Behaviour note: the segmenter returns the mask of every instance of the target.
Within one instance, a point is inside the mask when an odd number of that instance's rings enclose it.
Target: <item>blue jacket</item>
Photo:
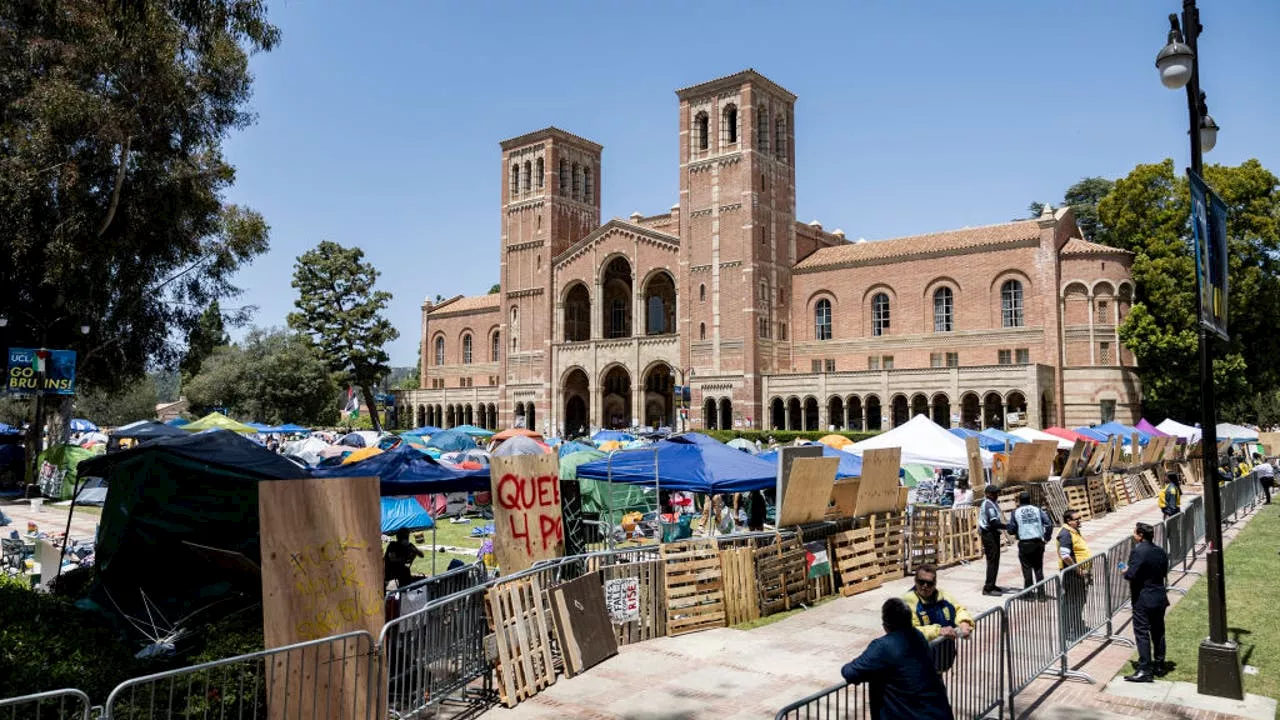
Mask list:
[[[934,667],[927,642],[917,629],[911,628],[888,633],[874,640],[862,654],[842,668],[841,673],[847,683],[868,683],[871,717],[876,720],[954,720],[945,687]]]

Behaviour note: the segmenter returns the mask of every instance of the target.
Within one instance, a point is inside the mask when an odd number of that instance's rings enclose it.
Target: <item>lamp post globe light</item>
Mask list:
[[[1212,437],[1201,441],[1204,485],[1205,536],[1207,546],[1205,579],[1207,586],[1209,636],[1199,645],[1198,664],[1198,693],[1238,699],[1244,698],[1239,646],[1228,638],[1223,564],[1220,491],[1217,483],[1218,471],[1217,446]],[[1168,15],[1171,27],[1167,44],[1157,55],[1156,64],[1163,86],[1177,90],[1185,88],[1188,108],[1191,173],[1203,179],[1203,153],[1212,150],[1216,144],[1218,125],[1208,113],[1204,93],[1200,90],[1198,38],[1203,29],[1195,0],[1184,0],[1180,28],[1177,14]],[[1213,355],[1212,336],[1197,320],[1201,394],[1201,428],[1216,428],[1216,398],[1212,368]],[[1202,293],[1197,291],[1197,318],[1201,317],[1199,305]]]

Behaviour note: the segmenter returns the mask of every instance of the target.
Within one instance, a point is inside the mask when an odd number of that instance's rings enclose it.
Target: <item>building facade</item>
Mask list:
[[[431,425],[526,426],[548,434],[569,434],[601,427],[665,426],[678,428],[883,429],[923,413],[945,426],[987,427],[1077,425],[1140,417],[1140,389],[1131,353],[1121,345],[1117,329],[1132,304],[1131,253],[1083,240],[1070,209],[1048,210],[1035,219],[872,242],[849,242],[841,231],[796,221],[794,94],[751,70],[679,90],[679,201],[666,213],[600,222],[601,145],[552,127],[502,142],[500,292],[422,304],[420,389],[398,395],[400,417]]]

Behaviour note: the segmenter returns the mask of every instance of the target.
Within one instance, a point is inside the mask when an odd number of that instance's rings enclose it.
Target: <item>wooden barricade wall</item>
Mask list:
[[[879,560],[877,556],[874,538],[874,517],[868,526],[840,533],[832,537],[835,558],[834,565],[837,574],[840,578],[842,595],[848,596],[879,587],[883,582]]]
[[[1061,479],[1044,482],[1042,486],[1042,491],[1052,519],[1056,525],[1062,525],[1065,513],[1069,506]]]
[[[881,566],[881,574],[886,581],[903,577],[905,568],[905,515],[901,512],[874,513],[865,520],[869,523],[874,523],[874,538],[878,560]]]
[[[731,626],[760,617],[756,585],[755,556],[756,550],[750,547],[734,547],[720,550],[720,557],[724,588],[724,601],[727,626]]]
[[[665,592],[662,561],[655,559],[629,563],[603,566],[599,570],[603,583],[634,577],[638,580],[639,600],[639,618],[625,623],[614,623],[613,628],[619,646],[643,641],[666,635],[666,613],[664,603]]]
[[[1092,514],[1090,506],[1088,491],[1087,487],[1083,485],[1074,485],[1063,489],[1067,499],[1068,508],[1079,512],[1083,520],[1088,520],[1092,518]]]
[[[722,574],[719,554],[714,540],[689,540],[680,542],[663,544],[660,551],[664,567],[665,605],[667,613],[667,633],[674,636],[726,625]]]
[[[755,550],[755,574],[759,597],[759,614],[765,616],[798,607],[808,601],[808,569],[805,549],[800,539],[795,537]]]
[[[489,621],[497,643],[496,683],[501,701],[508,707],[513,707],[521,701],[536,694],[555,682],[556,674],[550,643],[550,625],[544,605],[543,591],[536,576],[526,579],[509,581],[497,584],[486,592],[486,605]]]
[[[935,506],[916,505],[912,507],[908,527],[908,571],[912,572],[923,564],[939,565],[940,547],[943,535],[942,522],[942,509]]]
[[[1097,518],[1107,513],[1109,509],[1107,503],[1107,499],[1106,492],[1102,476],[1087,478],[1087,494],[1092,518]]]
[[[981,543],[977,524],[979,508],[974,507],[953,508],[942,511],[940,524],[942,534],[938,549],[938,566],[943,567],[973,560],[982,556]]]

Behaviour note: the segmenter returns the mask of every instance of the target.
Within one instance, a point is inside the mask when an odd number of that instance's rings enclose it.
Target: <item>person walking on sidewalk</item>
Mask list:
[[[1166,580],[1169,563],[1166,551],[1153,543],[1154,529],[1150,524],[1138,522],[1134,531],[1135,544],[1128,563],[1118,566],[1130,587],[1134,633],[1139,655],[1137,672],[1124,678],[1128,682],[1150,683],[1155,676],[1165,674],[1165,613],[1168,606]]]
[[[1163,517],[1167,519],[1179,513],[1181,493],[1178,473],[1170,470],[1166,475],[1167,484],[1160,492],[1157,498]]]
[[[945,689],[931,657],[928,642],[913,625],[912,611],[901,598],[890,598],[882,604],[882,625],[886,634],[871,642],[864,652],[841,669],[841,675],[848,684],[869,683],[870,717],[876,720],[955,720]]]
[[[1030,492],[1024,491],[1019,494],[1019,506],[1011,513],[1008,532],[1018,539],[1018,555],[1024,579],[1024,590],[1044,580],[1043,567],[1045,547],[1052,534],[1053,523],[1046,511],[1031,504]],[[1037,592],[1038,598],[1044,599],[1044,587]]]
[[[1063,594],[1062,618],[1068,643],[1072,643],[1086,633],[1087,629],[1083,616],[1088,586],[1092,581],[1089,549],[1080,531],[1082,520],[1078,510],[1067,510],[1064,515],[1064,524],[1057,537],[1059,558],[1059,567],[1062,576]]]
[[[999,492],[995,485],[986,485],[984,492],[984,499],[981,505],[978,522],[983,551],[986,561],[986,570],[983,595],[999,596],[1004,592],[996,583],[999,567],[1001,548],[1001,531],[1007,527],[997,501]]]

